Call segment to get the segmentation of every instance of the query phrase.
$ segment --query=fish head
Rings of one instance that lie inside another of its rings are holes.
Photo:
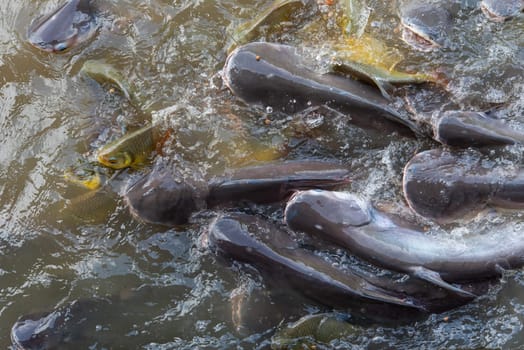
[[[115,152],[107,152],[109,153],[101,152],[98,155],[98,161],[103,165],[110,168],[115,169],[122,169],[133,166],[134,157],[130,152],[124,151],[117,151]]]
[[[47,349],[56,348],[60,343],[64,336],[61,326],[63,322],[63,315],[59,312],[52,312],[39,315],[31,315],[24,317],[16,322],[11,329],[11,340],[17,349]]]
[[[285,221],[290,227],[308,232],[315,231],[322,232],[328,227],[357,227],[369,224],[372,220],[368,204],[356,196],[348,192],[343,192],[319,190],[312,190],[300,191],[294,194],[291,199],[287,202],[284,214]]]
[[[449,10],[437,4],[427,3],[417,1],[413,1],[406,4],[400,8],[400,14],[402,34],[402,40],[416,49],[425,52],[433,51],[445,45],[451,25],[452,17]]]
[[[524,10],[524,0],[482,0],[480,4],[480,8],[487,18],[495,22],[503,22],[517,15]]]
[[[92,37],[98,28],[98,24],[88,0],[72,0],[64,4],[53,12],[34,22],[31,26],[28,33],[28,40],[30,44],[46,52],[61,53]]]

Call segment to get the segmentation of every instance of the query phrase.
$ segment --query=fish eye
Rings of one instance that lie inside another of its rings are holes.
[[[63,43],[59,43],[54,47],[55,51],[60,52],[61,52],[65,51],[68,47],[68,45],[67,44],[62,42]]]

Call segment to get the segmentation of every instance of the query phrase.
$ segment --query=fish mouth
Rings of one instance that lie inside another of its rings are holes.
[[[402,35],[401,37],[404,42],[416,49],[423,52],[428,52],[436,50],[442,46],[433,40],[425,33],[421,30],[418,30],[412,26],[407,25],[406,23],[402,22]]]
[[[488,6],[485,2],[480,3],[480,8],[486,17],[490,20],[494,22],[504,22],[514,16],[516,14],[504,14],[498,13],[493,9]]]

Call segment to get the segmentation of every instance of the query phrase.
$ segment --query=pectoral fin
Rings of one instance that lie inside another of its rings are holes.
[[[380,91],[384,98],[385,98],[391,101],[392,99],[391,95],[389,94],[394,90],[394,86],[391,83],[386,80],[379,78],[374,77],[376,78],[372,78],[373,81]]]
[[[418,266],[411,268],[412,274],[416,277],[431,283],[443,288],[449,291],[457,294],[462,297],[470,298],[474,298],[477,296],[473,294],[458,287],[456,287],[443,280],[438,272],[425,268],[421,266]]]

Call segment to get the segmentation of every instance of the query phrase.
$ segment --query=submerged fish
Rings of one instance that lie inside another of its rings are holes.
[[[89,39],[96,33],[98,26],[95,14],[95,10],[91,0],[69,0],[51,13],[36,21],[31,26],[28,33],[28,40],[34,46],[42,50],[49,52],[63,52]]]
[[[118,71],[115,67],[103,60],[87,60],[82,67],[81,72],[85,74],[96,81],[100,84],[109,83],[116,86],[120,91],[131,103],[135,104],[136,102],[135,90],[133,86],[132,87],[120,71]]]
[[[477,152],[469,151],[455,153],[439,149],[434,149],[417,154],[406,165],[404,170],[403,187],[406,200],[411,208],[419,214],[436,220],[440,222],[448,222],[476,213],[489,205],[504,208],[524,208],[524,171],[503,165],[495,165],[483,156]]]
[[[266,25],[271,26],[275,26],[282,22],[293,20],[293,13],[304,7],[305,3],[311,2],[307,0],[275,0],[270,6],[258,14],[254,19],[246,21],[235,28],[231,36],[233,42],[227,50],[227,54],[234,50],[238,46],[244,44],[254,39],[260,30],[260,28]]]
[[[100,163],[105,166],[114,169],[121,169],[129,167],[135,167],[145,162],[155,148],[154,133],[154,125],[149,124],[124,136],[102,147],[97,153],[97,158]]]
[[[11,340],[16,349],[33,350],[47,350],[56,349],[73,348],[75,343],[84,339],[87,333],[94,333],[96,322],[101,319],[91,319],[93,315],[100,314],[103,309],[107,311],[111,303],[107,300],[99,298],[93,299],[82,299],[76,300],[64,306],[51,311],[38,314],[32,314],[21,317],[11,328]]]
[[[358,334],[360,330],[359,327],[349,323],[347,318],[340,314],[334,313],[324,313],[304,316],[295,322],[279,328],[271,340],[271,348],[275,350],[280,349],[304,349],[304,347],[311,348],[316,342],[327,343],[335,339],[346,337],[352,334]]]
[[[67,169],[64,173],[64,178],[68,181],[90,190],[95,190],[101,187],[103,182],[102,178],[98,170],[95,167],[83,165],[76,167],[71,167]]]
[[[436,76],[422,73],[413,73],[403,72],[392,69],[387,69],[383,67],[370,65],[355,61],[346,60],[336,63],[333,67],[334,71],[350,75],[360,80],[376,85],[380,90],[382,94],[385,98],[390,98],[390,92],[394,89],[392,84],[418,84],[438,81]]]
[[[392,84],[414,84],[431,82],[444,85],[447,81],[435,73],[428,73],[418,72],[410,73],[397,70],[395,66],[404,58],[397,49],[371,35],[365,34],[357,39],[352,37],[346,38],[337,41],[334,45],[334,49],[332,69],[336,72],[348,75],[378,87],[385,98],[390,98],[390,93],[394,88]]]
[[[462,287],[450,284],[450,282],[475,281],[500,276],[502,270],[518,268],[524,266],[524,240],[513,233],[503,237],[497,234],[475,235],[465,238],[459,243],[455,240],[435,237],[406,226],[401,226],[389,217],[355,195],[345,192],[336,192],[313,190],[296,193],[287,204],[285,211],[285,221],[291,228],[309,233],[330,240],[347,249],[352,253],[379,266],[409,274],[443,288],[458,296],[473,297],[476,292],[465,291]]]
[[[371,12],[371,8],[366,5],[366,0],[343,0],[343,5],[345,17],[345,22],[343,26],[345,34],[359,38],[362,36],[367,25]]]
[[[402,31],[402,39],[414,48],[425,52],[434,50],[445,46],[449,33],[452,28],[452,17],[450,12],[446,7],[441,4],[429,3],[417,0],[412,0],[400,7],[400,15]]]
[[[248,44],[238,48],[227,58],[223,73],[224,81],[233,93],[246,103],[272,109],[275,112],[282,112],[288,114],[294,114],[313,107],[325,106],[349,115],[348,121],[356,126],[384,131],[388,130],[410,135],[419,134],[416,125],[408,119],[403,117],[395,110],[388,106],[388,100],[383,97],[379,91],[368,85],[352,79],[333,74],[320,74],[313,71],[305,64],[295,48],[285,45],[257,42]]]
[[[524,0],[481,0],[480,7],[484,14],[491,20],[498,22],[502,22],[507,20],[517,15],[524,10]]]

